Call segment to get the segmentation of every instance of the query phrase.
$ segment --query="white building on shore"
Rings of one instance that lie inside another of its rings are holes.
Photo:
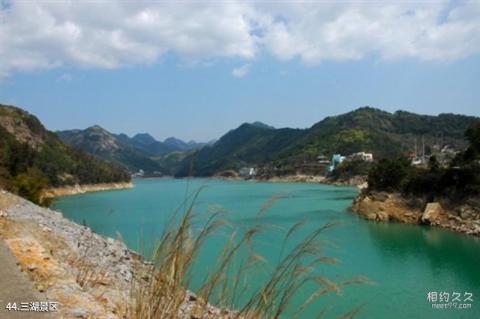
[[[373,162],[373,155],[372,153],[360,152],[356,152],[358,153],[354,153],[348,156],[349,159],[358,159],[367,162]]]
[[[256,169],[252,167],[244,167],[239,170],[239,176],[244,177],[252,177],[256,175]]]

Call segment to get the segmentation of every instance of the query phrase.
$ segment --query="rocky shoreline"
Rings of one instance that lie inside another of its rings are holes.
[[[325,183],[327,179],[325,176],[318,175],[311,175],[298,174],[294,175],[278,176],[268,178],[264,178],[260,177],[253,180],[264,182],[270,182],[275,183],[279,182],[302,183]]]
[[[233,175],[233,174],[220,174],[209,177],[209,179],[214,179],[232,181],[244,181],[269,182],[276,183],[285,182],[296,183],[294,182],[303,183],[301,182],[308,183],[324,183],[327,179],[326,177],[319,175],[305,175],[301,174],[280,176],[268,177],[257,176],[253,177],[242,177],[237,174]]]
[[[88,184],[78,184],[71,186],[67,186],[56,188],[49,188],[43,192],[42,198],[51,198],[81,194],[89,192],[95,192],[111,190],[129,189],[134,187],[132,182],[124,182],[120,183],[110,183]]]
[[[132,302],[132,289],[135,278],[145,279],[151,264],[143,260],[140,255],[129,249],[122,241],[98,235],[87,227],[79,225],[63,217],[61,213],[40,207],[24,199],[0,189],[0,237],[15,257],[21,270],[27,274],[37,290],[43,293],[50,301],[59,302],[59,312],[55,314],[60,318],[105,318],[109,319],[122,318],[126,305]],[[198,301],[194,294],[185,290],[185,301],[181,308],[181,318],[192,318],[191,310]],[[208,305],[208,318],[219,318],[220,309]]]
[[[408,224],[420,224],[449,229],[458,232],[476,236],[480,236],[480,208],[475,204],[465,204],[455,207],[450,207],[447,203],[433,202],[427,203],[420,199],[416,198],[404,198],[400,193],[392,193],[379,192],[375,193],[360,193],[354,200],[350,210],[365,219],[378,222],[398,222]]]

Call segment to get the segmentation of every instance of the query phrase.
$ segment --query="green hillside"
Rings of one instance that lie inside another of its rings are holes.
[[[334,153],[349,154],[361,151],[370,152],[374,154],[376,158],[390,157],[404,154],[415,149],[415,142],[417,145],[417,150],[421,148],[422,139],[427,149],[435,144],[449,144],[460,149],[466,147],[467,143],[463,135],[465,130],[474,122],[476,118],[467,116],[450,114],[441,114],[437,116],[420,115],[403,111],[398,111],[392,114],[375,108],[363,107],[351,112],[337,116],[328,117],[313,126],[306,132],[305,136],[282,155],[286,157],[296,154],[325,154],[330,155]]]
[[[280,129],[275,129],[264,124],[260,126],[258,122],[251,124],[245,123],[236,129],[229,132],[219,139],[214,145],[205,147],[193,155],[185,158],[176,176],[185,176],[191,174],[195,176],[210,176],[223,170],[232,169],[238,169],[243,166],[256,164],[276,160],[281,152],[297,141],[304,134],[304,130],[286,128]]]
[[[17,193],[38,203],[41,191],[45,188],[76,184],[85,184],[109,182],[121,182],[130,180],[130,175],[123,169],[95,158],[80,151],[73,149],[62,142],[57,135],[45,129],[37,118],[23,110],[12,106],[0,105],[0,186]]]
[[[416,144],[418,153],[424,144],[426,153],[435,145],[450,145],[454,148],[460,150],[468,146],[463,133],[477,118],[463,115],[443,114],[436,116],[422,115],[401,111],[391,113],[369,107],[363,107],[349,113],[325,118],[308,129],[301,130],[287,129],[276,129],[263,125],[243,124],[238,128],[229,132],[211,147],[206,147],[193,156],[185,158],[177,175],[209,176],[224,170],[233,169],[235,170],[247,165],[274,168],[275,172],[302,172],[311,173],[319,155],[329,156],[338,153],[346,155],[362,151],[373,153],[376,159],[400,156],[414,151]]]

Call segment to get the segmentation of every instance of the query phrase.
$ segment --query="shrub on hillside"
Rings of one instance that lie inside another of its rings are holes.
[[[404,158],[396,158],[394,159],[383,159],[381,160],[373,166],[368,175],[368,184],[370,190],[387,191],[399,191],[404,180],[407,175],[409,174],[410,164],[408,160]]]
[[[48,180],[42,173],[42,172],[35,168],[29,168],[26,172],[15,176],[12,182],[10,187],[14,192],[27,199],[35,203],[41,203],[43,190],[48,186]]]
[[[366,162],[362,160],[349,160],[343,162],[336,167],[330,175],[331,178],[335,180],[347,180],[355,176],[363,175],[367,175],[372,167],[373,164],[370,162]]]

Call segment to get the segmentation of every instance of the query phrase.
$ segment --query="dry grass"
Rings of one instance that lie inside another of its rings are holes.
[[[266,227],[259,222],[242,233],[234,232],[227,240],[211,269],[194,295],[187,292],[184,287],[189,287],[192,281],[192,268],[206,240],[228,225],[221,217],[221,212],[212,212],[197,232],[198,215],[194,214],[194,204],[199,194],[200,190],[185,200],[183,215],[176,211],[166,227],[153,254],[152,265],[138,269],[133,283],[131,300],[120,313],[125,318],[139,319],[190,318],[243,318],[247,319],[264,318],[285,318],[288,309],[288,318],[296,318],[310,305],[323,296],[331,292],[338,293],[343,286],[367,282],[362,277],[340,282],[334,282],[322,276],[317,275],[314,269],[337,262],[323,255],[321,250],[320,235],[335,225],[327,224],[308,234],[303,241],[294,245],[292,249],[286,249],[286,244],[294,234],[302,229],[304,222],[299,222],[284,232],[283,249],[278,262],[269,273],[269,278],[262,283],[258,289],[248,285],[248,279],[260,269],[264,268],[266,262],[263,257],[255,253],[254,242],[259,233],[266,231]],[[292,311],[292,298],[307,285],[315,287],[312,294]],[[276,199],[270,199],[256,216],[261,217]],[[359,306],[340,318],[351,318],[359,311]],[[319,313],[319,318],[323,317],[327,310]],[[213,308],[209,303],[216,304]]]

